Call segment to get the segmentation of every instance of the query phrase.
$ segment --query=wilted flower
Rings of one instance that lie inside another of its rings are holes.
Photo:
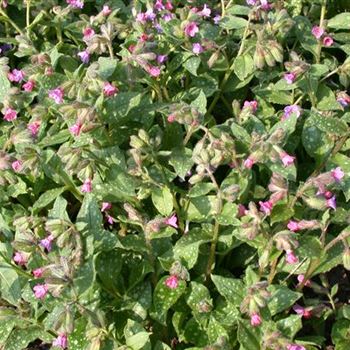
[[[287,350],[306,350],[305,347],[301,346],[302,345],[292,344],[288,344],[287,346]]]
[[[198,55],[199,54],[203,52],[204,50],[201,44],[199,43],[193,43],[192,47],[192,51],[193,53]]]
[[[15,111],[15,110],[11,108],[7,108],[5,111],[3,119],[7,121],[12,121],[16,119],[17,119],[17,111]]]
[[[213,19],[215,25],[218,25],[221,19],[221,17],[218,13]]]
[[[29,80],[29,81],[23,84],[22,86],[23,90],[27,92],[31,92],[35,87],[35,82],[33,80]]]
[[[52,342],[52,345],[55,346],[59,347],[63,349],[66,349],[68,344],[67,337],[64,333],[60,333],[57,338]]]
[[[253,313],[251,316],[250,322],[253,327],[259,326],[261,323],[262,322],[261,317],[258,313]]]
[[[11,73],[10,71],[7,76],[10,81],[13,82],[21,82],[24,78],[24,72],[21,70],[14,69]]]
[[[49,90],[49,97],[53,99],[57,105],[63,102],[63,100],[64,92],[62,88],[55,88],[57,89]]]
[[[196,22],[189,22],[185,27],[184,31],[187,36],[194,37],[199,31],[199,30],[198,26]]]
[[[311,32],[316,39],[320,39],[324,33],[324,29],[318,26],[314,26],[311,31]]]
[[[334,41],[332,37],[328,36],[327,36],[323,38],[323,45],[327,47],[329,47],[333,45]]]
[[[33,287],[35,297],[38,299],[44,299],[48,291],[48,287],[47,284],[39,284]]]
[[[89,178],[85,180],[84,183],[81,188],[81,192],[88,193],[90,193],[92,190],[92,182],[90,178]]]
[[[177,218],[176,214],[173,214],[171,217],[167,218],[164,222],[165,224],[171,226],[175,228],[178,228],[177,222]]]
[[[165,280],[165,284],[168,288],[173,289],[177,288],[178,286],[178,277],[174,275],[171,276],[170,276]]]
[[[296,78],[296,75],[293,73],[285,73],[284,76],[284,78],[288,85],[289,84],[293,84]]]

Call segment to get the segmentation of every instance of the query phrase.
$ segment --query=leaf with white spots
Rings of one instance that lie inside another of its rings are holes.
[[[296,301],[302,297],[302,293],[295,292],[286,287],[282,286],[272,285],[268,287],[268,291],[271,293],[271,297],[268,303],[268,307],[270,311],[272,316],[277,314],[285,310],[293,305]]]
[[[217,275],[211,275],[211,278],[217,289],[220,294],[229,302],[236,306],[240,305],[245,295],[245,287],[243,283],[240,279],[236,279]]]
[[[2,263],[0,265],[0,285],[1,297],[9,302],[15,306],[20,301],[21,295],[21,287],[18,276],[15,270],[9,265]]]
[[[158,212],[164,216],[169,216],[171,213],[173,209],[173,197],[171,192],[168,187],[164,186],[162,189],[158,188],[153,189],[152,192],[152,201],[155,207],[157,208]]]
[[[216,196],[212,195],[207,196],[203,196],[192,198],[188,207],[187,214],[187,219],[191,221],[198,222],[205,222],[210,221],[216,212],[218,200]]]
[[[193,56],[188,59],[187,59],[183,65],[184,68],[188,71],[195,76],[197,76],[197,71],[201,62],[200,58],[197,56]]]
[[[301,315],[291,315],[286,318],[280,320],[276,322],[277,328],[281,331],[283,335],[291,339],[293,339],[297,333],[302,327]]]
[[[169,164],[172,165],[176,173],[180,178],[184,179],[187,174],[190,170],[194,163],[192,159],[192,152],[189,148],[185,148],[181,147],[182,148],[176,148],[172,149],[171,155],[170,157]]]
[[[72,350],[84,350],[88,347],[89,341],[86,336],[86,329],[87,323],[86,319],[85,319],[81,317],[74,322],[74,327],[73,332],[68,335],[69,349]]]
[[[318,128],[320,130],[327,133],[337,135],[337,136],[341,136],[345,135],[348,131],[348,127],[346,123],[340,119],[333,117],[329,117],[323,116],[315,112],[313,112],[310,117],[311,119],[312,124]]]
[[[201,308],[204,302],[205,303],[212,306],[212,300],[210,296],[209,290],[203,285],[197,282],[193,281],[190,284],[189,288],[189,292],[186,298],[187,303],[193,311],[197,313],[200,312],[204,312]]]
[[[253,327],[245,320],[240,320],[239,323],[237,335],[239,343],[241,344],[241,348],[239,349],[250,350],[260,350],[261,338],[262,336],[260,327]]]
[[[350,12],[343,12],[328,20],[327,23],[327,27],[332,28],[338,30],[342,30],[340,29],[347,30],[345,29],[349,30],[350,28],[349,24],[350,22]]]

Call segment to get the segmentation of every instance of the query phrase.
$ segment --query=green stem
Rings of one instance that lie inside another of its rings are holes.
[[[112,58],[113,60],[114,56],[113,49],[111,44],[110,41],[107,45],[110,56],[110,58]]]
[[[4,11],[4,10],[0,8],[0,15],[4,17],[7,22],[11,24],[11,25],[20,35],[24,35],[24,32],[18,27],[16,23],[12,21]]]
[[[225,15],[225,5],[224,0],[221,0],[221,9],[222,7],[221,13],[221,17],[224,17]]]
[[[30,21],[30,12],[31,4],[31,0],[26,0],[26,25],[27,31],[29,31]]]
[[[323,28],[324,20],[326,12],[326,8],[327,0],[323,0],[322,6],[321,8],[321,12],[319,26],[321,28]],[[320,39],[318,39],[318,44],[317,48],[316,61],[317,65],[320,61],[321,52],[322,46],[322,40]]]

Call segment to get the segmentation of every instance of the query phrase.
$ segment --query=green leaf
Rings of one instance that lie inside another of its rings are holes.
[[[108,79],[114,72],[117,66],[117,59],[113,59],[108,57],[99,57],[98,61],[99,67],[98,71],[100,76],[103,80],[108,80]]]
[[[184,179],[185,177],[192,167],[194,163],[192,159],[192,150],[188,148],[185,148],[181,147],[179,148],[174,148],[172,151],[169,162],[173,167],[176,173],[180,178]]]
[[[247,321],[241,321],[239,322],[238,327],[237,337],[240,344],[241,344],[241,348],[239,349],[252,350],[260,350],[261,339],[260,329],[257,327],[253,328]]]
[[[280,320],[276,322],[276,325],[279,330],[283,333],[283,335],[291,339],[293,339],[297,333],[302,327],[301,315],[291,315],[286,318]]]
[[[34,204],[32,209],[37,211],[37,210],[45,207],[55,200],[57,197],[65,191],[65,187],[59,187],[61,188],[57,188],[49,190],[43,193]]]
[[[18,276],[13,267],[2,263],[0,265],[0,282],[1,296],[10,303],[14,305],[17,305],[21,298],[21,287]]]
[[[252,141],[251,138],[251,137],[247,131],[241,126],[233,122],[231,126],[231,130],[234,137],[239,141],[243,142],[247,145],[250,145]]]
[[[74,285],[76,289],[76,292],[80,295],[85,292],[90,288],[92,287],[95,280],[95,270],[94,261],[92,257],[90,257],[82,266],[78,268],[74,277]]]
[[[229,337],[227,332],[223,326],[211,315],[209,321],[208,327],[207,330],[208,336],[210,343],[214,343],[219,340],[218,339],[222,337],[226,339],[230,338]]]
[[[244,297],[245,289],[243,282],[239,279],[224,277],[217,275],[211,275],[211,278],[217,289],[220,294],[225,297],[226,300],[236,306],[240,305]]]
[[[197,108],[197,109],[200,113],[205,114],[207,109],[206,108],[207,104],[207,100],[205,95],[203,91],[201,90],[198,96],[191,104],[191,106]]]
[[[318,101],[317,105],[317,109],[322,110],[320,111],[336,110],[340,110],[342,109],[340,105],[337,101],[335,95],[332,90],[332,89],[328,87],[324,84],[320,84],[319,88],[318,88],[316,96]]]
[[[0,345],[4,345],[5,344],[7,339],[11,333],[16,323],[16,320],[9,318],[4,319],[2,315],[2,318],[0,324]]]
[[[162,189],[158,188],[157,188],[152,191],[152,201],[155,207],[157,208],[158,212],[164,216],[169,216],[171,213],[173,209],[173,198],[171,192],[168,188],[169,187],[163,187]]]
[[[221,27],[227,30],[237,29],[241,29],[246,27],[248,22],[246,19],[239,17],[231,15],[228,15],[221,19],[219,23],[220,27]]]
[[[242,81],[254,71],[254,63],[253,59],[249,53],[240,56],[235,59],[234,64],[234,71],[238,78]]]
[[[6,350],[21,350],[26,349],[28,344],[37,339],[42,339],[46,341],[52,341],[53,337],[48,333],[44,332],[40,327],[34,326],[29,326],[22,329],[19,328],[14,330],[8,338],[5,347]]]
[[[333,343],[336,344],[341,342],[346,341],[347,345],[350,346],[350,340],[349,333],[350,325],[350,321],[346,319],[341,319],[336,321],[333,325],[331,335]],[[338,349],[338,347],[335,348]]]
[[[195,76],[197,76],[197,71],[200,65],[201,61],[199,57],[197,56],[193,56],[186,60],[184,64],[183,65],[184,68],[188,71]]]
[[[170,288],[165,285],[165,280],[170,276],[165,276],[159,280],[155,288],[153,296],[153,303],[156,314],[154,315],[161,323],[165,325],[165,321],[167,312],[175,303],[182,295],[186,289],[186,282],[182,280],[179,281],[177,288]]]
[[[237,216],[238,209],[237,205],[233,203],[229,202],[225,203],[220,214],[217,216],[217,220],[219,224],[224,226],[229,225],[240,224],[240,223],[236,218],[236,214]]]
[[[76,319],[74,322],[74,327],[73,332],[68,335],[69,349],[72,350],[84,350],[88,347],[89,341],[86,336],[86,332],[87,322],[83,317]]]
[[[292,306],[302,295],[301,293],[295,292],[286,287],[282,286],[270,285],[267,290],[271,293],[271,298],[268,303],[268,307],[270,311],[272,316],[277,314]]]
[[[284,204],[278,204],[273,207],[270,218],[271,220],[271,224],[273,224],[279,222],[287,221],[288,219],[292,218],[294,214],[294,210],[288,207],[288,205]]]
[[[333,28],[338,30],[340,29],[344,29],[344,30],[348,29],[349,31],[350,16],[350,12],[344,12],[340,14],[339,14],[332,18],[327,21],[327,25],[329,28]]]
[[[320,130],[329,134],[334,134],[340,136],[342,136],[346,134],[348,130],[348,127],[346,123],[340,119],[333,117],[326,117],[319,114],[315,112],[313,112],[310,117],[313,124],[315,126]]]
[[[186,299],[187,304],[188,304],[193,311],[197,313],[201,311],[200,307],[202,302],[210,303],[208,304],[212,305],[212,301],[211,300],[209,291],[203,284],[193,281],[190,284],[189,289],[189,293]]]
[[[9,90],[11,85],[4,71],[0,65],[0,103],[2,103],[5,97],[8,96],[8,90]]]
[[[212,195],[204,196],[192,198],[188,207],[187,214],[187,219],[191,221],[200,222],[207,221],[211,220],[211,217],[215,214],[218,200],[216,196]]]
[[[149,333],[148,333],[144,331],[135,334],[131,336],[126,338],[126,345],[132,349],[135,350],[144,349],[145,344],[148,342],[149,338]]]

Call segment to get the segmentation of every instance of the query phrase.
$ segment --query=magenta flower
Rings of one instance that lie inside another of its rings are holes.
[[[192,52],[197,55],[203,52],[204,50],[201,44],[199,43],[194,43],[192,46]]]
[[[33,287],[35,297],[38,299],[44,299],[48,291],[48,287],[47,284],[39,284]]]
[[[255,162],[253,158],[249,157],[243,162],[244,167],[248,169],[251,169]]]
[[[327,36],[323,38],[323,45],[327,47],[329,47],[333,45],[334,41],[332,37],[328,36]]]
[[[83,125],[81,123],[77,122],[74,124],[70,127],[69,126],[69,130],[73,136],[79,136]]]
[[[44,268],[36,268],[38,269],[34,269],[32,272],[33,276],[36,278],[40,278],[42,275],[44,270],[42,269]]]
[[[109,202],[102,202],[101,212],[103,212],[111,209],[112,208],[112,204]]]
[[[175,16],[175,15],[171,13],[167,13],[163,15],[162,18],[165,22],[168,22],[172,20]]]
[[[281,160],[284,166],[286,167],[292,164],[293,164],[293,163],[295,159],[295,157],[289,155],[285,152],[281,152],[280,155]]]
[[[289,264],[294,264],[298,263],[299,260],[292,250],[286,250],[286,262]]]
[[[21,82],[24,78],[24,72],[21,70],[14,69],[11,73],[10,71],[7,76],[10,81],[13,82]]]
[[[320,39],[324,33],[324,29],[318,26],[314,26],[311,31],[311,32],[316,39]]]
[[[41,121],[35,121],[33,122],[28,124],[27,127],[27,128],[30,132],[33,137],[35,137],[37,135],[40,128],[41,123],[39,122]]]
[[[39,244],[49,252],[51,251],[52,247],[52,243],[54,239],[54,236],[50,234],[50,235],[45,238],[41,240]]]
[[[21,252],[16,252],[13,258],[13,260],[17,265],[22,266],[26,264],[27,263],[27,259],[25,255]]]
[[[109,15],[112,11],[108,5],[104,5],[102,10],[102,14],[105,16],[109,16]]]
[[[178,286],[178,277],[174,275],[169,276],[165,281],[165,284],[168,288],[173,289],[177,288]]]
[[[297,221],[290,220],[287,225],[287,227],[290,231],[295,232],[299,231],[300,229],[299,225]]]
[[[89,27],[88,27],[83,30],[83,40],[86,41],[92,38],[95,34],[95,33],[94,29],[93,29]]]
[[[326,205],[328,208],[332,208],[332,209],[336,210],[336,196],[334,195],[330,198],[326,199]]]
[[[193,37],[199,32],[199,28],[196,22],[189,22],[185,27],[184,31],[187,36]]]
[[[158,64],[162,64],[166,62],[168,58],[168,56],[166,55],[157,55],[157,62]]]
[[[49,90],[49,97],[53,99],[54,100],[56,104],[61,104],[63,102],[64,92],[62,88],[55,88],[57,89]]]
[[[218,25],[221,19],[221,17],[218,13],[213,19],[215,25]]]
[[[174,114],[170,114],[169,116],[168,114],[167,121],[170,123],[174,123],[172,122],[176,121],[176,116]]]
[[[109,97],[112,96],[113,96],[119,92],[119,89],[115,86],[112,84],[108,82],[105,82],[103,87],[103,91],[104,95]]]
[[[297,105],[289,105],[284,108],[284,113],[282,119],[283,120],[287,119],[293,114],[295,114],[297,118],[299,118],[301,114],[301,111],[299,106]]]
[[[80,52],[76,55],[81,59],[82,63],[86,64],[88,63],[90,59],[90,55],[88,51],[86,50]]]
[[[252,113],[255,113],[258,107],[258,102],[255,100],[251,101],[245,101],[244,100],[243,109],[251,109]]]
[[[336,182],[340,182],[344,176],[345,175],[341,168],[339,167],[337,167],[331,171],[331,174],[334,179]]]
[[[167,9],[169,11],[173,10],[173,6],[170,0],[167,0],[166,4],[165,5],[165,9]]]
[[[23,90],[27,92],[31,92],[35,87],[35,82],[33,80],[29,80],[29,81],[22,85]]]
[[[238,206],[238,210],[237,217],[241,217],[246,215],[247,214],[247,210],[245,206],[244,205],[240,203]]]
[[[68,340],[66,335],[63,333],[62,333],[58,335],[58,336],[52,343],[53,346],[60,347],[62,349],[66,349],[68,344]]]
[[[266,215],[270,215],[271,213],[271,211],[273,207],[273,203],[270,201],[259,201],[260,209],[260,211],[266,214]]]
[[[266,11],[271,9],[271,4],[267,2],[269,1],[266,0],[260,0],[260,6],[262,10]]]
[[[258,326],[262,323],[261,316],[257,313],[253,313],[251,316],[250,323],[253,327],[257,327]]]
[[[81,192],[86,193],[90,193],[92,190],[92,182],[90,178],[89,178],[85,180],[81,188]]]
[[[165,8],[165,7],[162,2],[162,0],[156,0],[156,2],[154,6],[154,8],[158,11],[164,10]]]
[[[177,222],[177,218],[176,214],[174,214],[170,217],[165,219],[164,223],[167,225],[171,226],[177,229],[178,227]]]
[[[11,166],[14,171],[16,172],[20,172],[22,170],[23,166],[21,161],[19,160],[15,160],[17,161],[12,162]]]
[[[285,73],[284,76],[284,78],[288,85],[289,84],[293,84],[296,78],[296,75],[293,73]]]
[[[159,76],[161,72],[159,67],[153,66],[148,66],[147,68],[147,72],[153,77],[157,77]]]
[[[287,346],[287,350],[306,350],[305,347],[301,346],[302,345],[292,344],[288,344]]]
[[[347,107],[350,103],[350,97],[346,95],[342,95],[337,97],[337,102],[339,102],[343,107]]]
[[[83,2],[79,0],[66,0],[66,3],[74,8],[77,8],[82,9],[84,6],[84,2]]]
[[[247,5],[254,6],[257,4],[257,0],[246,0]]]
[[[17,119],[17,111],[15,111],[15,110],[11,108],[7,108],[5,111],[3,119],[9,122],[14,120]]]
[[[204,6],[202,10],[202,12],[201,10],[198,14],[203,17],[210,17],[211,13],[211,9],[206,5],[208,4],[204,4]]]
[[[153,10],[154,9],[148,9],[145,13],[145,17],[146,21],[150,21],[150,22],[154,21],[155,17],[156,19],[156,15]]]
[[[106,218],[108,223],[111,225],[115,224],[113,223],[116,222],[116,219],[111,216],[112,215],[106,214]]]
[[[306,277],[302,274],[301,274],[297,276],[297,281],[298,279],[299,284],[303,283],[303,282],[305,278]],[[308,280],[304,283],[304,286],[311,286],[311,282],[312,281]]]
[[[141,12],[137,14],[136,17],[136,22],[138,22],[142,24],[145,24],[147,20],[146,18],[146,14],[143,12]]]
[[[295,304],[293,307],[293,309],[298,315],[302,315],[303,317],[305,310],[306,309],[298,304]]]

